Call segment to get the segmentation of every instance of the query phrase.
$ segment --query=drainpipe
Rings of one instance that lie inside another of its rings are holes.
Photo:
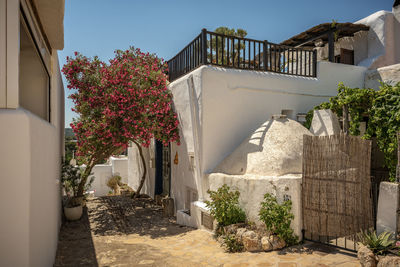
[[[329,58],[329,62],[334,62],[334,35],[333,31],[330,31],[328,34],[328,48]]]

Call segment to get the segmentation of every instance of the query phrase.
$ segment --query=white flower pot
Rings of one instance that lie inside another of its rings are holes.
[[[81,218],[83,210],[81,205],[78,206],[70,208],[68,207],[64,207],[64,213],[67,219],[71,221],[78,220]]]

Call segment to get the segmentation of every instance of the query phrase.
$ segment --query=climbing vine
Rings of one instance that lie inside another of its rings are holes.
[[[368,139],[375,137],[379,148],[385,155],[385,164],[388,168],[390,172],[390,178],[393,182],[395,178],[397,154],[396,156],[397,143],[396,132],[400,131],[400,82],[393,86],[388,84],[382,83],[379,90],[368,89],[364,88],[350,88],[341,83],[338,86],[338,95],[330,98],[329,102],[322,103],[315,107],[307,113],[305,126],[310,129],[314,110],[325,109],[330,109],[339,117],[343,117],[343,106],[347,106],[350,117],[349,126],[349,133],[352,135],[360,135],[359,127],[365,116],[368,118],[367,128],[363,138]]]

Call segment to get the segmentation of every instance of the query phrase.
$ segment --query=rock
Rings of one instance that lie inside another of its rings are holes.
[[[238,228],[236,232],[236,240],[240,243],[242,243],[242,238],[243,234],[248,230],[245,228]]]
[[[163,212],[163,216],[165,217],[169,217],[174,216],[174,199],[169,197],[167,197],[162,199]]]
[[[400,257],[398,256],[386,256],[379,260],[377,267],[396,267],[400,266]],[[367,265],[370,266],[376,266],[374,265]],[[367,266],[366,264],[365,266]],[[361,260],[360,261],[361,263]]]
[[[273,247],[269,240],[269,237],[265,236],[263,237],[262,237],[261,241],[262,249],[267,252],[270,251],[274,250],[273,249]]]
[[[339,134],[341,130],[338,118],[337,117],[331,110],[327,109],[323,110],[314,110],[313,117],[311,125],[310,132],[317,136],[323,136],[330,135]]]
[[[375,267],[376,265],[376,259],[374,253],[367,247],[363,245],[360,245],[359,250],[358,248],[357,256],[360,262],[361,266],[366,267]]]
[[[269,241],[271,244],[273,248],[273,250],[279,250],[285,247],[286,245],[285,241],[276,235],[272,235],[270,236],[269,237]]]
[[[253,231],[246,231],[242,236],[242,240],[244,247],[245,250],[251,252],[260,251],[261,249],[261,243],[258,235]]]
[[[232,224],[224,227],[224,233],[227,235],[232,234],[236,234],[237,230],[238,229],[245,226],[245,224],[243,223],[240,223],[236,224]]]

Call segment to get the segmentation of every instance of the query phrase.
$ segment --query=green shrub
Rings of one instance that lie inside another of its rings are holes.
[[[260,220],[265,223],[267,229],[271,234],[275,234],[282,238],[289,245],[293,245],[298,243],[298,237],[294,235],[293,229],[290,226],[294,216],[291,212],[292,202],[289,200],[285,201],[281,204],[278,203],[276,197],[272,196],[272,195],[268,193],[264,195],[264,201],[260,203],[262,204],[259,212]]]
[[[216,191],[209,190],[206,192],[210,195],[211,201],[205,201],[206,205],[210,210],[210,214],[214,217],[220,226],[225,226],[238,223],[245,222],[246,217],[245,213],[239,205],[239,198],[240,194],[239,191],[230,191],[230,187],[225,184]]]
[[[397,156],[396,152],[397,148],[397,139],[396,134],[400,129],[400,82],[395,85],[390,85],[382,82],[379,90],[360,88],[350,88],[339,82],[337,96],[331,97],[329,101],[319,104],[307,113],[305,127],[310,128],[313,116],[313,111],[321,109],[330,109],[340,118],[343,114],[343,106],[346,105],[351,119],[349,122],[349,133],[356,136],[360,134],[359,127],[361,122],[368,116],[367,128],[363,138],[368,139],[376,137],[378,147],[384,153],[385,165],[390,170],[390,181],[395,181],[396,177],[396,172]]]
[[[377,235],[376,231],[374,231],[366,230],[357,235],[361,243],[369,248],[373,253],[378,254],[385,254],[391,249],[395,247],[395,241],[392,236],[392,234],[388,232],[384,232],[379,235]]]
[[[107,182],[107,186],[114,191],[115,194],[118,189],[120,185],[121,187],[121,178],[122,180],[121,176],[117,175],[115,175],[111,177]]]
[[[237,241],[236,236],[233,234],[228,234],[223,237],[223,242],[221,245],[225,247],[226,251],[231,253],[238,252],[242,252],[244,248],[243,244]]]

